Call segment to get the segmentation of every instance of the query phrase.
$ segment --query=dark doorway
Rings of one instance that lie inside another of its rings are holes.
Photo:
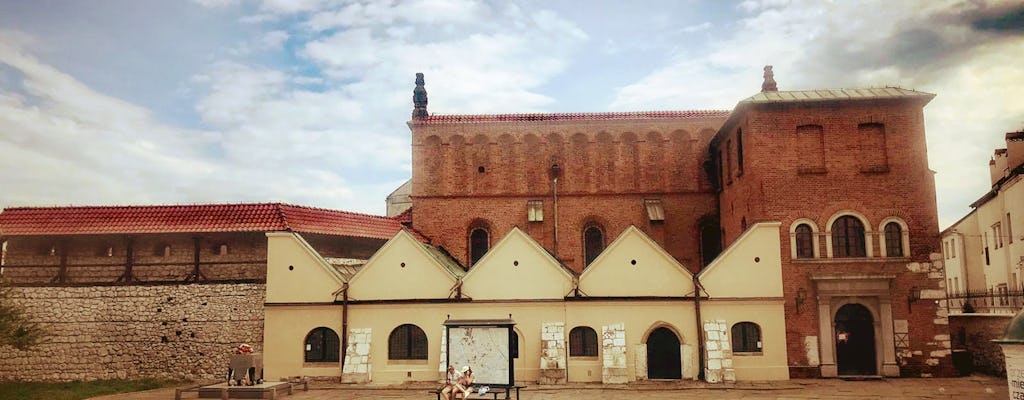
[[[648,379],[681,379],[680,341],[672,331],[664,327],[660,327],[651,332],[647,340]]]
[[[836,360],[839,375],[877,375],[875,338],[874,333],[873,319],[869,310],[860,304],[848,304],[843,306],[837,311],[835,319]]]

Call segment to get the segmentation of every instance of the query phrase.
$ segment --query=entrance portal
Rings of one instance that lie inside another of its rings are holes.
[[[872,314],[867,308],[859,304],[846,304],[837,311],[835,318],[835,328],[836,362],[839,375],[877,375],[875,337]]]
[[[664,327],[659,327],[650,333],[647,340],[648,379],[681,379],[681,369],[680,342],[674,332]]]

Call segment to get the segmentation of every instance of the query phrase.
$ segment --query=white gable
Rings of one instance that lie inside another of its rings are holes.
[[[630,226],[603,251],[586,269],[580,278],[580,289],[585,295],[595,297],[618,296],[690,296],[695,292],[691,273],[655,242],[634,226]]]
[[[334,302],[335,298],[334,294],[344,286],[344,278],[317,253],[299,234],[288,232],[271,232],[266,234],[268,241],[266,303]]]
[[[380,248],[350,281],[348,292],[349,299],[354,300],[438,299],[448,298],[457,278],[454,272],[450,270],[428,251],[425,246],[410,234],[402,230]]]
[[[546,250],[530,237],[517,228],[514,228],[506,235],[477,262],[463,279],[462,292],[475,300],[547,299],[562,299],[573,289],[573,276],[553,257]]]
[[[779,230],[780,222],[761,222],[753,225],[745,232],[699,274],[701,285],[711,298],[783,297]]]

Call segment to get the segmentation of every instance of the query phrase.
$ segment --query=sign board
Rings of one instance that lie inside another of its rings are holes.
[[[458,372],[464,365],[472,368],[475,378],[474,385],[501,386],[514,385],[514,365],[510,350],[513,344],[513,329],[514,323],[510,320],[449,320],[445,322],[447,337],[447,364],[455,367]]]

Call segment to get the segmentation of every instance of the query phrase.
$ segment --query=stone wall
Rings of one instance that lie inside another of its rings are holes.
[[[705,353],[706,364],[705,373],[705,380],[710,383],[731,382],[736,382],[735,371],[733,367],[732,350],[729,333],[727,329],[726,321],[721,319],[704,321]]]
[[[372,328],[354,328],[350,330],[348,343],[345,352],[342,381],[344,383],[369,383],[372,379],[372,362],[370,353],[372,338]]]
[[[565,337],[565,324],[562,322],[555,322],[551,323],[544,323],[542,327],[542,351],[540,359],[540,374],[538,380],[538,384],[563,384],[567,382],[566,366]]]
[[[949,316],[949,320],[953,351],[959,353],[963,351],[970,355],[972,371],[998,376],[1006,376],[1004,355],[999,345],[992,342],[992,340],[1001,338],[1005,332],[1006,328],[1013,316],[997,314],[954,314]]]
[[[624,324],[620,323],[602,327],[602,382],[606,384],[623,384],[629,381],[627,374],[626,359],[626,349],[625,328]]]
[[[18,351],[8,347],[0,347],[0,379],[22,381],[58,381],[152,377],[199,379],[224,378],[230,356],[239,343],[248,343],[261,353],[263,340],[265,284],[195,284],[191,285],[61,287],[22,287],[16,289],[15,302],[26,304],[33,317],[43,323],[50,335],[48,342],[28,351]]]

